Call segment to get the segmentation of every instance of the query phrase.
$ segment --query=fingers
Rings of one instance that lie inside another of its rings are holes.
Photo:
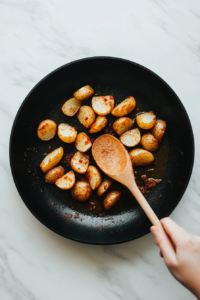
[[[169,218],[165,218],[161,220],[161,223],[164,229],[167,234],[171,239],[175,246],[176,246],[180,243],[178,242],[184,240],[185,236],[186,232],[187,233],[184,229],[179,226],[173,221]]]
[[[152,226],[150,229],[154,236],[156,243],[160,249],[161,252],[167,265],[176,265],[176,254],[165,232],[156,226]]]

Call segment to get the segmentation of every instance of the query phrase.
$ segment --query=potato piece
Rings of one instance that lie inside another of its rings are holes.
[[[85,100],[87,99],[94,94],[94,91],[91,86],[87,85],[81,88],[72,95],[78,100]]]
[[[113,115],[117,117],[121,117],[126,115],[132,112],[134,109],[136,105],[136,99],[135,101],[134,97],[130,96],[128,97],[114,108],[111,113]]]
[[[63,123],[61,123],[58,127],[58,136],[63,142],[67,143],[71,143],[75,141],[77,135],[77,131],[75,127],[71,127],[70,125]]]
[[[82,103],[82,101],[76,99],[76,98],[72,98],[68,100],[63,104],[62,108],[61,108],[63,113],[68,116],[74,116],[79,109]]]
[[[136,116],[136,121],[139,127],[143,129],[147,129],[145,130],[151,129],[154,125],[156,121],[156,117],[154,113],[150,111],[150,112],[143,113]]]
[[[85,152],[91,148],[92,144],[91,140],[87,135],[86,133],[82,132],[80,133],[79,133],[77,137],[75,142],[75,146],[79,151],[84,152]]]
[[[63,148],[61,147],[56,149],[47,155],[43,160],[40,165],[41,170],[45,173],[56,166],[59,163],[63,156],[64,152]]]
[[[93,191],[94,190],[101,184],[102,179],[101,175],[99,171],[96,167],[90,165],[87,169],[86,173],[86,177]]]
[[[70,171],[64,175],[58,179],[57,179],[55,183],[57,187],[59,187],[61,189],[66,190],[70,189],[74,186],[75,182],[75,175],[73,171]]]
[[[83,202],[87,200],[91,197],[92,193],[92,190],[89,184],[90,183],[88,183],[84,181],[77,181],[71,191],[71,194],[74,199],[78,201]]]
[[[153,152],[157,150],[159,146],[158,141],[152,134],[148,133],[147,133],[143,135],[141,139],[141,144],[143,148],[149,151]]]
[[[105,115],[109,114],[112,110],[115,104],[113,96],[97,96],[92,98],[92,106],[95,112],[99,115]]]
[[[89,155],[86,154],[78,151],[78,152],[75,153],[71,160],[71,166],[74,171],[78,173],[83,174],[85,173],[88,167],[89,163]]]
[[[63,167],[59,166],[57,167],[56,167],[48,171],[45,176],[45,182],[52,184],[55,183],[56,180],[63,176],[65,171]]]
[[[81,106],[77,114],[77,116],[80,122],[85,128],[89,128],[95,120],[96,115],[95,114],[94,109],[93,111],[92,107],[88,106],[84,105],[86,106]]]
[[[97,116],[96,120],[95,121],[90,128],[89,132],[92,133],[96,133],[102,130],[106,127],[108,121],[106,117],[107,116]]]
[[[97,196],[99,197],[103,196],[104,193],[109,189],[112,184],[113,184],[114,180],[110,179],[112,178],[107,178],[106,180],[101,183],[97,190]]]
[[[154,159],[154,158],[153,154],[141,148],[137,148],[130,151],[129,153],[133,166],[143,166],[148,165],[153,163]]]
[[[134,121],[131,119],[126,117],[122,117],[118,119],[113,123],[113,130],[119,135],[120,135],[129,130],[133,127]]]
[[[162,120],[157,120],[154,126],[151,130],[151,132],[156,139],[157,139],[160,144],[161,142],[163,137],[166,129],[166,122]]]
[[[141,140],[141,136],[140,132],[138,128],[137,128],[127,131],[120,136],[120,140],[125,146],[129,147],[133,147],[139,144]]]
[[[111,191],[105,198],[103,203],[104,207],[106,210],[110,210],[120,199],[122,193],[120,191],[114,190],[115,191]]]
[[[57,126],[55,122],[51,120],[47,119],[46,119],[39,124],[37,132],[38,138],[39,138],[44,141],[47,141],[51,139],[55,136],[57,128]]]

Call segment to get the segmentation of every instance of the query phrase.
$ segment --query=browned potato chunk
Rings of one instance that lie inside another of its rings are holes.
[[[112,110],[114,106],[114,100],[113,96],[97,96],[92,98],[92,106],[95,112],[99,115],[105,115],[109,114]]]
[[[141,140],[141,136],[140,132],[138,128],[137,128],[127,131],[120,136],[120,140],[125,146],[129,147],[133,147],[139,144]]]
[[[106,210],[110,210],[120,199],[122,193],[120,191],[114,190],[115,191],[111,191],[105,198],[103,203],[104,207]]]
[[[72,95],[78,100],[85,100],[87,99],[94,94],[94,91],[91,86],[87,85],[81,88]]]
[[[149,151],[153,152],[157,150],[159,146],[157,138],[156,140],[153,135],[149,133],[147,133],[143,135],[141,139],[141,144],[143,148]]]
[[[145,130],[151,129],[154,125],[156,121],[156,117],[154,113],[150,111],[150,112],[143,113],[136,116],[136,121],[139,127],[143,129],[147,129]]]
[[[77,98],[72,98],[68,100],[64,103],[64,104],[61,109],[62,109],[63,113],[68,116],[74,116],[79,109],[82,103],[82,101],[75,99]]]
[[[79,133],[76,139],[75,144],[76,147],[79,151],[84,152],[85,152],[90,149],[92,145],[91,140],[87,135],[86,133],[82,132],[83,133]]]
[[[47,155],[43,160],[40,165],[41,170],[45,173],[46,172],[53,168],[59,163],[63,156],[64,152],[63,148],[61,147],[56,149]]]
[[[83,174],[85,173],[88,167],[89,163],[89,155],[86,154],[78,151],[78,152],[75,153],[71,160],[71,166],[74,171],[78,173]]]
[[[87,200],[91,197],[92,193],[92,190],[89,184],[90,183],[88,183],[84,181],[77,181],[71,191],[72,197],[76,200],[82,202],[86,201]]]
[[[119,135],[120,135],[129,130],[133,127],[134,121],[131,119],[126,117],[122,117],[118,119],[113,123],[113,130]]]
[[[114,108],[111,113],[113,115],[117,117],[121,117],[126,115],[132,112],[134,109],[136,105],[136,99],[135,101],[134,97],[130,96],[128,97]]]
[[[151,132],[156,139],[157,139],[160,144],[161,142],[163,137],[166,129],[166,122],[162,120],[157,120],[154,126],[151,130]]]
[[[70,189],[74,186],[75,182],[75,175],[73,171],[70,171],[64,175],[58,179],[57,179],[55,183],[57,187],[59,187],[61,189],[66,190]]]
[[[103,195],[110,187],[113,183],[114,182],[111,178],[107,178],[106,180],[101,183],[97,190],[97,194],[99,197],[103,196]]]
[[[96,167],[90,165],[87,169],[86,173],[86,177],[89,182],[90,185],[93,191],[94,190],[101,184],[102,179],[101,175],[99,171]]]
[[[56,167],[48,171],[45,176],[45,182],[52,184],[55,183],[56,180],[63,176],[65,171],[63,167],[59,166],[57,167]]]
[[[133,166],[143,166],[148,165],[154,162],[154,158],[153,154],[141,148],[137,148],[130,151],[129,153]]]
[[[95,120],[96,115],[95,114],[94,109],[93,111],[92,107],[88,106],[84,105],[86,106],[81,106],[77,114],[77,116],[80,122],[85,128],[89,128]]]
[[[77,131],[76,128],[71,126],[67,124],[61,123],[58,127],[58,136],[63,142],[67,143],[71,143],[75,141],[77,135]]]
[[[39,124],[37,132],[38,138],[39,138],[44,141],[47,141],[51,139],[55,136],[57,128],[57,126],[55,122],[51,120],[48,119],[43,121]]]
[[[106,116],[97,116],[96,120],[95,121],[90,128],[89,132],[92,133],[96,133],[102,130],[106,127],[108,121],[107,120]]]

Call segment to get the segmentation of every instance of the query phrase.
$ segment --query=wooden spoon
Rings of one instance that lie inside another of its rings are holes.
[[[148,217],[152,224],[157,226],[162,229],[163,229],[161,224],[158,218],[152,209],[139,189],[136,184],[134,175],[133,168],[130,157],[127,151],[120,141],[116,138],[108,134],[104,134],[96,139],[92,147],[92,154],[96,162],[100,169],[110,177],[119,182],[125,185],[132,193]]]

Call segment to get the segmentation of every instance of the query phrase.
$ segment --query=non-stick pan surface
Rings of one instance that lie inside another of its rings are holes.
[[[89,132],[79,122],[76,117],[67,117],[61,112],[61,107],[66,100],[71,98],[74,92],[81,87],[88,84],[92,86],[98,95],[113,95],[117,103],[131,95],[135,97],[138,103],[136,108],[129,117],[134,118],[137,112],[153,110],[157,117],[167,122],[167,130],[162,144],[157,153],[155,164],[150,167],[156,170],[150,172],[148,168],[138,169],[139,176],[144,173],[151,177],[157,178],[162,177],[162,182],[153,189],[150,194],[146,197],[159,218],[167,217],[174,209],[186,190],[192,171],[194,156],[194,142],[192,128],[187,114],[180,100],[171,88],[157,75],[144,67],[132,62],[122,59],[107,57],[94,57],[76,61],[65,65],[52,72],[39,82],[31,91],[22,104],[18,112],[13,125],[10,141],[10,161],[13,177],[17,188],[22,199],[34,216],[50,229],[63,236],[81,242],[95,244],[109,244],[120,243],[135,239],[149,232],[150,222],[127,189],[117,183],[114,187],[122,190],[123,194],[122,200],[109,212],[104,212],[102,205],[102,199],[98,199],[94,191],[91,200],[84,203],[79,203],[72,198],[70,192],[61,190],[54,185],[50,185],[44,182],[44,176],[39,167],[45,153],[62,145],[68,154],[75,150],[74,144],[65,144],[57,137],[47,142],[40,141],[37,136],[37,127],[42,120],[51,119],[58,124],[62,122],[77,126],[78,132]],[[97,202],[103,213],[97,213],[90,211],[90,201]],[[109,116],[109,123],[114,120],[114,116]],[[91,98],[83,102],[90,105]],[[66,172],[70,170],[65,164],[60,164],[65,167]],[[89,136],[95,139],[99,134]]]

